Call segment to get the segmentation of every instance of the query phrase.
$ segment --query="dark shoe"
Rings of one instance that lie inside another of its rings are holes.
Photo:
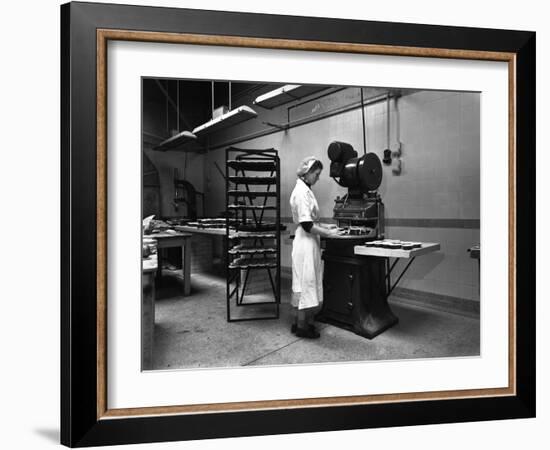
[[[304,329],[297,327],[296,331],[296,335],[297,337],[301,337],[309,339],[315,339],[320,337],[320,333],[311,325],[306,329]]]
[[[291,325],[291,333],[295,335],[298,328],[296,323],[295,323]],[[308,329],[314,332],[316,332],[317,331],[314,325],[313,324],[309,324],[308,327]]]

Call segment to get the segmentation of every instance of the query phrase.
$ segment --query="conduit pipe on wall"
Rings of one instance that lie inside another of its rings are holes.
[[[210,150],[214,150],[219,148],[223,148],[256,138],[262,137],[279,132],[318,121],[330,117],[341,114],[382,101],[399,96],[399,94],[395,94],[385,93],[366,100],[362,103],[361,101],[330,111],[322,113],[303,119],[301,119],[284,124],[280,124],[275,127],[277,129],[269,129],[263,130],[236,138],[210,147]]]
[[[397,149],[392,153],[395,163],[394,167],[392,169],[392,173],[395,175],[401,175],[402,169],[402,144],[400,140],[400,116],[398,108],[398,99],[396,96],[395,100],[395,121],[396,137]]]
[[[365,113],[364,98],[363,93],[363,89],[361,86],[360,90],[361,92],[361,104],[362,122],[363,140],[363,144],[364,154],[368,153],[367,152],[366,145],[366,132]]]

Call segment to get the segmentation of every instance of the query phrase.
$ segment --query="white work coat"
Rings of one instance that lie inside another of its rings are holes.
[[[319,209],[317,201],[313,193],[307,184],[299,177],[290,198],[290,203],[293,221],[297,225],[292,247],[292,289],[294,294],[292,298],[292,305],[300,309],[304,309],[319,306],[323,300],[323,287],[322,283],[323,273],[323,266],[321,258],[320,241],[319,235],[306,232],[299,224],[307,221],[316,222],[319,218]]]

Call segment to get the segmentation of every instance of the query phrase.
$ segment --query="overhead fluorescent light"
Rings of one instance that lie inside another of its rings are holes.
[[[257,113],[248,106],[241,106],[213,119],[193,129],[193,134],[200,137],[208,134],[253,118],[257,117]]]
[[[196,141],[197,137],[195,134],[188,131],[184,131],[171,137],[163,141],[158,145],[152,148],[157,151],[161,151],[174,150],[180,147],[189,142]]]
[[[327,89],[327,86],[311,85],[297,85],[289,84],[257,97],[253,103],[258,105],[264,108],[271,109],[275,107],[307,96],[320,91]]]

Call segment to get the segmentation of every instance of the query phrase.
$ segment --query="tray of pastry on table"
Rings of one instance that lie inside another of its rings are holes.
[[[404,241],[392,239],[385,239],[381,240],[368,241],[360,245],[354,246],[354,253],[358,255],[386,257],[409,258],[433,252],[440,249],[440,244],[436,243],[422,242]]]

